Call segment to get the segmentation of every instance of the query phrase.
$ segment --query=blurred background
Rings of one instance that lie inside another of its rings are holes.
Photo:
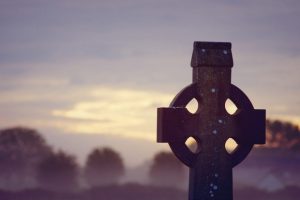
[[[255,147],[246,160],[234,170],[234,199],[295,199],[300,193],[300,175],[298,170],[300,166],[300,100],[299,96],[300,50],[299,38],[300,32],[300,2],[296,0],[279,1],[193,0],[182,1],[176,0],[109,0],[58,0],[0,0],[0,195],[0,199],[98,199],[148,199],[187,199],[188,169],[178,162],[171,154],[167,144],[156,144],[156,108],[168,106],[175,95],[192,81],[192,70],[190,66],[193,41],[223,41],[232,42],[234,65],[232,69],[232,82],[247,93],[255,108],[267,109],[267,144]],[[234,109],[234,105],[229,106],[229,110]]]

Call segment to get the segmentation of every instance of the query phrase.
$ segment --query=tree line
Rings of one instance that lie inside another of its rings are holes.
[[[8,190],[20,190],[30,188],[40,188],[55,191],[75,191],[83,187],[88,188],[114,184],[118,183],[120,179],[125,173],[125,168],[123,160],[120,154],[112,148],[106,147],[95,147],[87,156],[86,161],[83,167],[78,164],[75,156],[61,150],[55,151],[53,149],[39,132],[31,128],[19,127],[11,128],[0,130],[0,188]],[[152,167],[150,167],[149,176],[152,182],[156,184],[161,183],[174,185],[172,181],[179,182],[183,177],[183,167],[179,161],[169,152],[161,152],[154,156]],[[162,174],[168,176],[168,178],[163,178]]]
[[[267,142],[267,146],[273,148],[277,148],[286,149],[294,151],[299,151],[300,149],[300,133],[299,126],[289,122],[285,122],[278,120],[267,120],[266,122],[267,132],[267,136],[266,138]]]
[[[123,159],[120,153],[109,147],[96,147],[88,154],[84,166],[80,166],[77,162],[75,156],[61,150],[56,151],[50,146],[39,132],[31,128],[19,127],[15,127],[0,130],[0,189],[19,190],[30,188],[39,188],[56,191],[72,191],[83,187],[87,188],[103,186],[104,185],[117,184],[127,171],[124,165]],[[157,185],[180,186],[185,178],[185,173],[184,166],[169,152],[159,152],[153,158],[148,175],[151,183]],[[267,143],[266,147],[296,151],[300,150],[300,132],[299,127],[291,123],[276,120],[273,121],[267,120]]]

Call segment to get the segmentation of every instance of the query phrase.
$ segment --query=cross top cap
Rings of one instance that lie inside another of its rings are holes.
[[[227,42],[207,42],[195,41],[194,43],[194,47],[191,61],[191,65],[193,68],[202,67],[226,67],[230,68],[233,67],[233,61],[231,49],[231,43]]]

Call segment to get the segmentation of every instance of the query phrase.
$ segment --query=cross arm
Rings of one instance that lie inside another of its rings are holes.
[[[236,132],[233,136],[241,143],[263,144],[265,144],[266,137],[265,136],[265,130],[266,112],[265,110],[259,109],[243,110],[243,109],[234,115],[233,114],[234,121],[236,128]]]
[[[195,117],[191,114],[189,112],[186,108],[180,107],[171,107],[169,108],[158,108],[157,111],[157,142],[162,142],[160,143],[167,142],[178,141],[183,140],[189,137],[189,133],[196,129],[197,122],[196,124]]]

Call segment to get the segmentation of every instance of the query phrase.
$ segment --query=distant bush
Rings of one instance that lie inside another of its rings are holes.
[[[300,131],[298,126],[293,124],[289,122],[285,122],[277,120],[271,121],[273,120],[267,120],[267,147],[278,148],[288,149],[293,150],[300,151]]]
[[[37,180],[41,187],[48,190],[59,191],[72,191],[78,189],[78,176],[79,168],[77,164],[74,156],[68,155],[60,150],[58,153],[54,153],[49,156],[40,163],[37,169]]]
[[[150,166],[150,170],[149,174],[151,182],[156,185],[165,186],[177,186],[175,187],[181,186],[185,179],[185,173],[183,164],[170,152],[160,152],[155,155],[153,159],[153,163],[151,167]]]
[[[121,176],[124,175],[125,169],[123,161],[119,153],[110,148],[96,148],[89,154],[85,165],[85,171],[84,169],[85,178],[88,184],[92,187],[117,183]]]
[[[50,147],[46,142],[44,138],[35,130],[30,128],[20,127],[11,128],[0,130],[0,188],[12,190],[18,190],[26,188],[35,187],[36,185],[35,178],[34,180],[37,165],[40,161],[49,155],[52,151]]]

